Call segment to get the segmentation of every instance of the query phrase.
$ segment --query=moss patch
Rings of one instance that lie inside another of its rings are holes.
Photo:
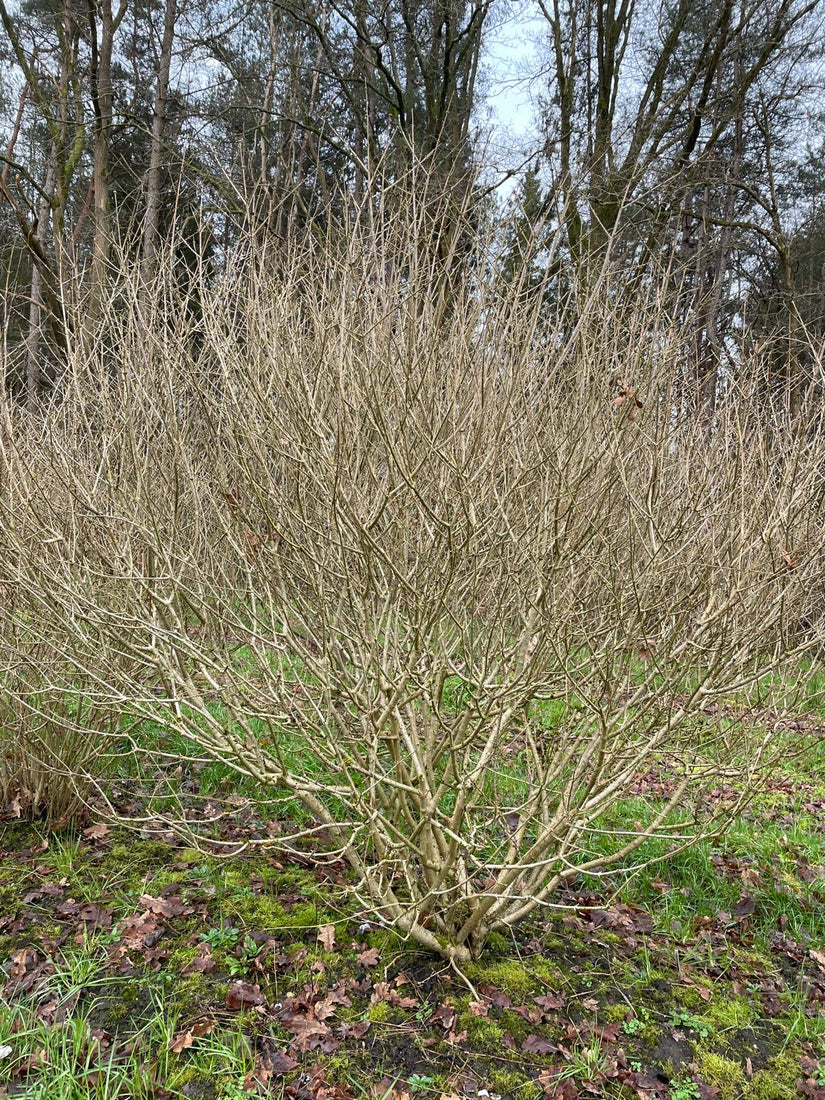
[[[715,999],[706,1006],[703,1015],[713,1026],[718,1031],[738,1029],[748,1027],[755,1019],[755,1013],[752,1003],[741,997],[732,999]]]
[[[750,1100],[792,1100],[797,1097],[796,1082],[800,1076],[799,1060],[788,1053],[783,1053],[771,1059],[765,1067],[754,1075],[747,1085],[744,1095]]]
[[[740,1065],[718,1054],[706,1051],[699,1051],[697,1055],[697,1064],[701,1075],[707,1083],[714,1086],[718,1089],[720,1100],[738,1100],[744,1091],[746,1082],[745,1073]]]
[[[475,981],[483,981],[514,998],[526,997],[531,991],[538,988],[535,974],[530,972],[522,962],[511,959],[504,961],[496,962],[491,965],[480,962],[468,964],[465,968],[468,977]]]

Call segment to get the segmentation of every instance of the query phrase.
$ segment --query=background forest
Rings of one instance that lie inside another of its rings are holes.
[[[818,336],[822,323],[822,11],[816,0],[530,3],[507,0],[408,0],[226,4],[8,4],[2,8],[2,256],[7,390],[35,408],[58,381],[67,333],[99,310],[115,265],[125,260],[150,281],[159,251],[172,247],[175,277],[185,286],[200,265],[219,278],[238,240],[287,240],[315,228],[366,216],[378,193],[369,181],[404,181],[412,165],[426,165],[441,203],[436,246],[457,265],[490,261],[453,241],[452,210],[471,202],[475,227],[506,225],[496,255],[503,272],[535,286],[558,307],[605,270],[622,287],[657,279],[670,288],[693,345],[674,369],[710,403],[736,366],[740,343],[776,338],[771,383],[797,408],[814,377],[802,332]],[[515,76],[529,84],[535,115],[515,144],[484,104]],[[496,58],[502,42],[510,52],[509,68]],[[199,309],[194,289],[186,308]]]

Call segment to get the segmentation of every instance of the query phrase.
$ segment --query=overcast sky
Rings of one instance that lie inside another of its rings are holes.
[[[486,76],[489,85],[488,99],[501,125],[516,132],[526,131],[532,121],[528,74],[535,71],[535,38],[541,24],[521,3],[504,0],[498,11],[508,12],[504,19],[491,29],[487,38],[487,53]]]
[[[482,70],[482,93],[493,132],[492,141],[486,160],[492,170],[496,172],[518,169],[535,153],[537,142],[535,134],[533,99],[539,90],[535,76],[539,67],[536,48],[536,39],[542,24],[535,16],[535,6],[528,0],[501,0],[493,9],[494,23],[488,28],[485,45],[485,58]],[[506,194],[515,183],[511,181],[502,188]]]

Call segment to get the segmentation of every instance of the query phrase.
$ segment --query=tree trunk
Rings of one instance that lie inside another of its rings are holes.
[[[33,259],[32,264],[31,291],[29,306],[28,329],[26,340],[26,404],[29,412],[34,413],[38,409],[42,375],[41,364],[41,338],[44,303],[45,281],[40,264]],[[41,254],[45,253],[48,243],[51,220],[51,199],[56,185],[56,166],[53,158],[50,164],[38,211],[38,220],[33,236]]]
[[[160,223],[161,197],[163,173],[163,151],[167,112],[170,75],[177,7],[176,0],[166,0],[163,35],[159,60],[155,101],[153,114],[151,148],[146,187],[146,206],[142,246],[141,277],[144,289],[150,284],[155,271]]]
[[[97,315],[105,286],[111,246],[111,222],[109,176],[109,155],[113,107],[112,77],[111,72],[114,34],[125,11],[126,0],[122,3],[117,15],[113,16],[111,0],[100,0],[100,36],[99,41],[94,0],[91,1],[89,11],[91,54],[91,81],[94,116],[93,175],[94,219],[94,230],[92,264],[92,299],[90,314]]]

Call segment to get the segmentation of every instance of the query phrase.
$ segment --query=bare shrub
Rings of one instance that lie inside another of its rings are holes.
[[[114,718],[93,703],[86,692],[63,662],[55,662],[51,676],[42,653],[18,653],[7,655],[0,682],[0,806],[9,816],[33,818],[42,821],[48,829],[61,829],[86,817],[91,796],[106,775],[110,761],[111,739],[118,727]]]
[[[819,444],[777,418],[746,363],[711,411],[683,415],[682,333],[652,293],[629,304],[613,302],[609,285],[548,322],[535,303],[480,273],[445,304],[443,270],[386,225],[367,239],[357,232],[334,253],[260,262],[202,291],[203,317],[196,355],[181,310],[158,297],[150,326],[126,275],[92,357],[75,356],[62,403],[50,411],[37,437],[13,424],[6,449],[0,563],[19,594],[12,620],[59,651],[109,703],[167,723],[199,749],[302,804],[355,870],[363,903],[427,948],[459,961],[479,952],[489,932],[554,903],[561,885],[651,857],[645,842],[657,839],[659,856],[719,830],[781,751],[770,725],[706,711],[712,701],[735,694],[754,705],[791,698],[803,648],[797,629],[806,594],[820,580],[823,507]],[[615,825],[608,815],[651,767],[663,796],[645,824]],[[741,792],[716,818],[698,814],[696,793],[723,777]]]

